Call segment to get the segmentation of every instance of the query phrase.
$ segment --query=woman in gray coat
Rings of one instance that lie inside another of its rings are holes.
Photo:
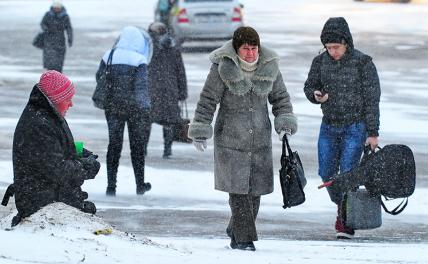
[[[293,113],[289,95],[284,84],[278,65],[278,55],[265,47],[261,47],[258,34],[252,27],[240,27],[234,33],[233,40],[228,42],[222,47],[214,51],[210,56],[212,65],[198,102],[194,118],[189,130],[189,137],[193,139],[196,147],[199,151],[204,151],[206,147],[206,140],[212,137],[213,129],[211,125],[217,104],[220,105],[214,130],[215,189],[229,193],[229,202],[232,213],[228,227],[226,231],[231,240],[230,246],[234,249],[249,250],[255,251],[254,241],[258,240],[255,223],[260,203],[260,196],[273,192],[273,177],[271,123],[269,117],[267,102],[271,104],[274,117],[274,126],[277,133],[282,134],[286,132],[293,134],[297,131],[297,120]]]

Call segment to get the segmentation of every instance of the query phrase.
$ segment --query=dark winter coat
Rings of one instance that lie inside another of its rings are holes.
[[[378,136],[379,124],[379,104],[381,91],[377,71],[371,57],[354,48],[352,37],[347,24],[343,18],[331,18],[326,23],[321,35],[331,32],[341,35],[348,45],[346,53],[340,60],[336,61],[325,51],[321,54],[315,57],[312,63],[304,89],[306,96],[312,103],[318,104],[314,97],[314,91],[318,90],[329,94],[328,100],[320,105],[323,113],[323,122],[328,124],[340,126],[347,125],[358,122],[365,122],[367,128],[368,136]]]
[[[115,47],[112,59],[111,78],[111,88],[107,93],[107,100],[105,110],[120,112],[139,111],[150,109],[150,97],[148,89],[148,71],[147,67],[148,61],[148,56],[144,51],[146,47],[143,36],[140,31],[133,27],[126,27],[122,33],[118,42]],[[105,70],[109,55],[112,50],[108,50],[104,55],[96,75],[96,81],[99,82],[101,75]]]
[[[45,205],[55,202],[62,202],[80,209],[83,209],[83,200],[87,198],[87,193],[81,191],[81,187],[89,172],[84,168],[77,155],[72,134],[65,119],[60,115],[49,101],[35,85],[31,93],[30,98],[19,120],[14,134],[13,147],[13,159],[15,198],[16,207],[23,218],[35,212]]]
[[[238,57],[232,45],[232,41],[228,41],[224,46],[214,51],[210,57],[212,65],[198,102],[193,121],[189,129],[189,137],[194,138],[212,138],[213,130],[211,125],[217,104],[220,104],[214,130],[215,189],[229,193],[259,195],[271,193],[273,189],[272,133],[268,110],[267,101],[272,105],[272,112],[275,117],[274,124],[277,133],[288,128],[294,134],[297,129],[297,121],[293,113],[289,95],[286,89],[278,64],[278,55],[269,49],[261,47],[259,57],[258,64],[251,81],[245,79],[243,72],[239,65]]]
[[[153,43],[154,47],[153,52],[153,59],[149,66],[149,88],[152,101],[151,117],[152,121],[164,125],[177,123],[180,119],[180,114],[179,101],[185,100],[187,97],[187,83],[184,65],[181,54],[178,48],[174,46],[171,38],[167,35],[160,37],[154,34],[152,35]]]
[[[64,30],[67,34],[69,47],[73,42],[73,32],[70,20],[68,15],[64,7],[63,7],[61,12],[57,13],[54,12],[52,7],[44,16],[41,23],[41,27],[44,32],[43,63],[44,68],[51,70],[56,70],[61,72],[64,61],[66,48]]]

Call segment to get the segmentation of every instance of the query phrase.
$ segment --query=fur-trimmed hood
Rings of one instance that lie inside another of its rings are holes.
[[[252,89],[257,95],[267,95],[272,89],[273,82],[275,81],[279,72],[279,63],[278,65],[279,56],[273,51],[262,46],[259,50],[259,56],[257,69],[255,71],[251,81],[244,78],[243,72],[239,65],[238,56],[232,45],[232,41],[231,40],[218,49],[214,50],[210,55],[211,62],[219,65],[218,68],[220,76],[222,80],[233,94],[239,95],[243,95],[247,93]]]

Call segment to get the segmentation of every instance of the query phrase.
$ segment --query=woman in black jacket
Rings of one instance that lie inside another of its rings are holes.
[[[123,136],[125,124],[127,124],[128,128],[131,152],[131,158],[135,176],[137,194],[143,194],[151,189],[150,183],[144,181],[145,151],[148,139],[148,135],[150,127],[150,99],[147,82],[147,65],[149,61],[150,53],[149,36],[144,34],[140,29],[132,26],[128,26],[123,29],[117,43],[113,49],[106,51],[100,64],[96,77],[98,83],[101,76],[106,69],[109,56],[112,55],[111,68],[111,74],[109,79],[110,85],[107,94],[104,108],[109,132],[109,142],[107,154],[107,170],[108,182],[106,194],[113,197],[116,193],[117,174],[123,142]]]
[[[41,27],[44,33],[43,60],[43,67],[48,70],[55,70],[62,73],[66,50],[66,46],[64,32],[67,32],[68,44],[71,48],[73,41],[73,32],[70,20],[65,8],[60,2],[56,1],[52,5],[50,9],[44,16],[41,23]]]
[[[151,114],[151,121],[163,126],[164,148],[163,158],[168,158],[173,154],[171,149],[175,132],[178,128],[177,126],[181,121],[181,110],[179,106],[179,101],[184,101],[187,97],[187,83],[185,70],[180,50],[176,47],[173,39],[167,32],[167,28],[164,23],[154,22],[149,26],[149,32],[153,41],[153,59],[149,66],[149,86],[152,103]]]
[[[47,71],[41,77],[39,83],[34,86],[27,104],[19,120],[14,134],[13,147],[13,158],[14,180],[13,186],[18,214],[14,219],[12,225],[16,225],[23,217],[27,217],[46,205],[55,202],[62,202],[88,213],[95,213],[96,209],[94,204],[84,200],[89,196],[80,189],[85,179],[94,179],[100,167],[97,156],[86,150],[82,158],[77,154],[72,134],[65,119],[66,112],[72,105],[72,98],[75,92],[74,86],[66,76],[56,71]]]

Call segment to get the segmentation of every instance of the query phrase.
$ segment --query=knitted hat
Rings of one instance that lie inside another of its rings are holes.
[[[328,43],[336,43],[345,44],[346,42],[345,38],[341,35],[336,33],[330,32],[329,33],[325,33],[321,35],[321,41],[323,45],[326,45]]]
[[[61,73],[54,70],[49,70],[42,74],[39,81],[38,86],[40,90],[53,104],[57,104],[72,98],[75,93],[75,88],[73,84],[68,77]]]
[[[61,2],[59,1],[53,1],[52,6],[54,8],[62,8],[63,6]]]
[[[251,27],[238,27],[240,28],[236,29],[233,35],[233,39],[232,43],[235,50],[236,51],[243,45],[245,44],[257,46],[260,48],[260,39],[258,34],[256,30]]]

